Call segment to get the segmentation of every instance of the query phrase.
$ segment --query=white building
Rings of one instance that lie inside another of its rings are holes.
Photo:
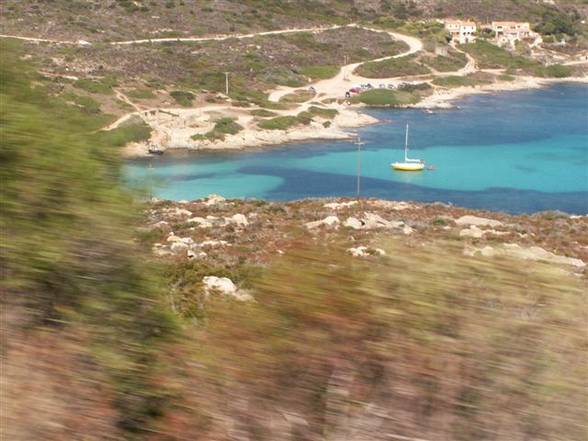
[[[471,43],[476,41],[476,35],[477,27],[476,23],[471,21],[453,20],[447,20],[443,23],[445,24],[445,28],[451,35],[453,41],[462,44]]]
[[[492,22],[491,28],[495,32],[497,44],[501,46],[507,44],[514,46],[517,41],[521,41],[526,39],[535,38],[536,34],[531,31],[530,24],[526,22],[500,21]]]

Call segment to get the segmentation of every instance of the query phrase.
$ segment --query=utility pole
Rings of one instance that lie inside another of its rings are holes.
[[[225,76],[225,93],[228,98],[229,95],[229,72],[224,72]]]
[[[355,144],[357,145],[357,196],[358,200],[360,198],[361,180],[361,146],[365,144],[365,143],[360,140],[362,139],[358,136]]]

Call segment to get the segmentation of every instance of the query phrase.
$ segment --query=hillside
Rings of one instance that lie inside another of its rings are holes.
[[[555,0],[551,2],[540,2],[532,0],[499,0],[491,2],[484,0],[455,1],[451,0],[328,0],[324,1],[314,0],[248,0],[244,1],[226,0],[205,1],[185,0],[105,0],[55,0],[51,1],[35,0],[24,2],[16,0],[6,0],[3,4],[3,11],[1,19],[3,33],[16,33],[21,35],[55,39],[86,39],[105,41],[155,37],[195,35],[236,32],[241,33],[291,27],[308,27],[319,24],[347,23],[359,20],[371,20],[380,16],[391,16],[401,19],[418,18],[471,17],[479,20],[512,19],[529,20],[537,24],[547,13],[560,13],[586,15],[588,6],[584,0]]]

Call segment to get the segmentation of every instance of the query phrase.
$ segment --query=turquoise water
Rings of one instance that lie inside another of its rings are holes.
[[[392,199],[446,202],[468,207],[507,211],[515,213],[557,209],[573,213],[588,213],[588,86],[565,84],[545,89],[468,97],[461,101],[457,110],[441,111],[429,114],[419,110],[370,110],[383,123],[358,130],[365,144],[361,153],[362,173],[362,195]],[[199,198],[214,193],[233,198],[259,198],[284,200],[330,196],[354,196],[356,189],[357,156],[356,146],[348,142],[325,141],[290,145],[263,150],[238,153],[164,155],[159,158],[130,162],[126,168],[127,178],[153,188],[155,196],[174,200]],[[422,158],[436,170],[419,173],[394,172],[388,164],[403,157],[404,127],[407,122],[411,127],[411,157]]]

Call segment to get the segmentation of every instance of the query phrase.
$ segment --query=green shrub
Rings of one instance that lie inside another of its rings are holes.
[[[259,77],[264,83],[287,86],[290,87],[300,87],[305,85],[306,83],[305,79],[301,77],[288,68],[279,66],[273,66],[266,69],[260,73]]]
[[[151,99],[155,98],[155,95],[152,90],[145,88],[137,88],[126,92],[126,95],[132,98],[139,99]]]
[[[395,91],[387,89],[373,89],[362,93],[352,98],[352,102],[365,104],[369,106],[374,106],[378,107],[383,106],[397,106],[413,104],[417,103],[419,100],[419,95],[404,91]]]
[[[573,75],[573,70],[570,66],[566,66],[558,64],[554,65],[537,67],[530,70],[530,72],[535,76],[543,77],[560,78],[564,78],[569,77]]]
[[[258,122],[258,127],[267,130],[286,130],[299,124],[300,123],[299,119],[295,116],[279,116],[274,118]]]
[[[230,134],[234,135],[243,130],[243,127],[234,120],[236,119],[229,117],[224,117],[216,122],[213,130],[220,133],[226,134]]]
[[[236,122],[234,118],[229,117],[225,117],[218,120],[215,124],[214,128],[205,134],[195,134],[190,138],[196,141],[207,140],[211,141],[222,140],[225,140],[225,135],[229,134],[233,135],[238,133],[244,128]]]
[[[315,95],[315,93],[309,90],[304,89],[300,89],[293,92],[283,96],[280,100],[281,103],[289,104],[294,103],[302,103],[311,100]]]
[[[151,127],[141,120],[137,122],[133,122],[129,124],[121,126],[115,129],[108,131],[100,131],[97,135],[101,140],[101,141],[117,147],[122,147],[131,142],[136,142],[147,141],[150,137],[152,131]]]
[[[301,74],[309,77],[314,80],[324,79],[328,79],[336,76],[340,69],[338,66],[328,65],[315,65],[303,67],[300,71]]]
[[[439,55],[434,57],[427,57],[423,58],[422,62],[428,66],[438,71],[443,72],[447,72],[456,71],[466,66],[467,62],[467,57],[462,53],[456,52],[452,52],[447,56],[443,56]]]
[[[473,86],[485,84],[489,84],[493,82],[493,78],[491,75],[479,72],[481,73],[476,73],[465,76],[455,76],[439,77],[433,80],[433,84],[443,87],[450,88],[460,87],[467,86]]]
[[[113,93],[113,87],[117,85],[116,79],[112,77],[106,77],[99,80],[85,79],[79,79],[73,83],[74,87],[84,90],[90,93],[101,94],[108,95]]]
[[[338,114],[338,110],[334,109],[329,109],[315,106],[311,106],[310,108],[309,106],[308,112],[313,116],[321,117],[322,118],[327,119],[331,119],[335,118]]]
[[[272,117],[277,115],[276,113],[265,109],[255,109],[251,111],[250,110],[250,114],[254,116],[263,117]]]
[[[100,104],[95,100],[89,96],[80,96],[73,93],[67,93],[63,95],[64,100],[70,101],[74,103],[82,109],[84,113],[91,114],[97,114],[101,113]]]
[[[184,91],[176,91],[178,90],[170,92],[170,96],[172,96],[178,104],[185,107],[189,107],[192,105],[192,101],[195,99],[195,95],[190,92]]]

